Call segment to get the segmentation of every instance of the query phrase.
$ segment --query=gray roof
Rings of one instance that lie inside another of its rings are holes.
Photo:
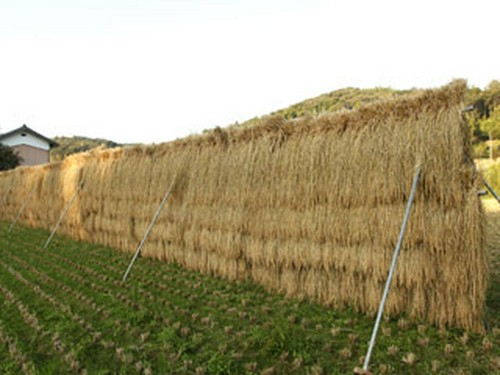
[[[46,137],[35,131],[24,124],[24,125],[18,128],[6,133],[0,135],[0,142],[3,139],[21,132],[28,133],[47,142],[50,146],[51,147],[57,147],[59,144],[53,140]]]

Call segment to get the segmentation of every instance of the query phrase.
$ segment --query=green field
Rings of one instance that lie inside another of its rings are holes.
[[[0,374],[9,374],[344,374],[352,373],[353,368],[362,365],[374,319],[349,310],[335,311],[306,300],[290,299],[278,294],[268,292],[249,282],[231,282],[140,257],[126,284],[122,286],[121,279],[131,256],[102,246],[78,242],[57,236],[48,250],[40,249],[49,235],[48,231],[18,227],[10,234],[6,234],[9,223],[0,223]],[[384,320],[372,359],[372,370],[378,374],[500,374],[500,274],[498,270],[500,257],[500,214],[490,213],[488,222],[489,246],[492,250],[492,275],[485,321],[488,330],[484,336],[453,329],[439,330],[425,322],[411,323],[405,318]]]

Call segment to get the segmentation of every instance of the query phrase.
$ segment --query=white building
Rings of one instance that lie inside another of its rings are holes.
[[[0,135],[0,143],[10,147],[22,158],[21,165],[36,165],[50,162],[50,149],[59,145],[54,141],[36,132],[25,125],[21,127],[13,130],[7,133]]]

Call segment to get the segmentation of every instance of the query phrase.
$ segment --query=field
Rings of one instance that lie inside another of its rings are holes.
[[[338,311],[304,300],[299,300],[268,292],[251,282],[232,282],[186,270],[174,264],[167,264],[140,257],[125,286],[120,281],[131,256],[112,249],[72,240],[58,236],[47,250],[40,249],[50,233],[44,230],[16,227],[11,234],[7,234],[9,223],[0,223],[0,373],[5,374],[86,374],[336,374],[352,373],[353,368],[361,365],[374,320],[350,309]],[[492,276],[488,297],[485,336],[454,329],[438,329],[423,322],[411,323],[403,317],[383,321],[371,365],[376,374],[500,374],[500,212],[490,211],[488,218],[489,246],[493,251],[491,262]]]
[[[309,298],[336,309],[352,308],[373,316],[378,308],[414,175],[419,169],[421,177],[401,254],[401,261],[386,306],[387,316],[397,317],[401,315],[445,328],[450,326],[481,332],[489,277],[484,228],[485,217],[476,193],[481,183],[472,159],[469,129],[461,114],[466,83],[459,80],[437,90],[423,90],[409,96],[363,106],[356,110],[325,113],[318,117],[289,120],[273,115],[250,127],[219,128],[164,144],[128,147],[77,154],[57,163],[17,169],[0,174],[1,220],[12,221],[19,215],[20,222],[29,227],[49,229],[70,201],[75,198],[58,232],[72,238],[130,252],[140,240],[167,189],[171,189],[171,197],[143,251],[143,256],[177,264],[187,269],[232,280],[252,280],[265,288],[295,298]]]

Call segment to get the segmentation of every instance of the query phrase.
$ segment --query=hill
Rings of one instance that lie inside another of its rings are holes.
[[[240,124],[236,123],[232,126],[252,126],[269,117],[276,116],[291,119],[307,116],[315,117],[325,113],[355,109],[370,103],[414,94],[420,89],[398,90],[380,87],[369,89],[363,89],[350,87],[337,90],[302,101],[285,108],[277,110],[261,117],[255,117]],[[500,112],[500,81],[492,80],[486,88],[468,87],[465,96],[465,106],[470,109],[464,114],[471,131],[475,158],[487,158],[489,154],[487,140],[492,139],[500,139],[500,124],[498,120]],[[496,148],[495,153],[500,152],[500,147]]]
[[[309,115],[315,116],[327,112],[333,112],[345,109],[356,109],[364,105],[377,101],[389,99],[408,94],[415,90],[406,91],[396,90],[389,88],[360,89],[351,87],[338,90],[294,104],[287,108],[276,111],[274,114],[281,115],[288,119]]]
[[[262,117],[275,116],[280,116],[286,119],[292,119],[304,116],[311,116],[315,117],[324,113],[355,109],[373,102],[395,98],[402,95],[407,95],[417,90],[397,90],[389,88],[379,88],[363,89],[350,87],[337,90],[304,100],[285,108],[275,111]],[[261,117],[255,117],[241,124],[243,126],[250,126],[260,121]]]
[[[288,107],[277,110],[263,116],[250,119],[241,123],[235,123],[230,126],[252,126],[269,117],[276,116],[291,119],[307,116],[315,117],[325,113],[355,109],[365,105],[371,103],[413,94],[420,89],[398,90],[386,87],[381,87],[365,89],[349,87],[327,93],[293,104]],[[484,125],[493,114],[496,107],[500,107],[500,82],[493,79],[484,90],[476,87],[470,87],[467,91],[465,104],[473,109],[466,114],[467,121],[471,129],[472,139],[476,158],[488,157],[488,149],[487,142],[489,135]],[[101,146],[105,148],[118,147],[122,145],[112,141],[103,139],[76,136],[74,137],[56,137],[55,141],[60,145],[51,151],[52,160],[61,160],[68,155],[89,150]],[[493,133],[495,140],[500,134],[500,123]],[[208,129],[204,132],[209,132],[214,129]]]
[[[54,139],[59,145],[51,150],[51,160],[56,161],[64,159],[66,156],[77,153],[82,152],[88,151],[97,147],[108,148],[120,147],[122,145],[115,142],[108,140],[96,138],[91,138],[79,136],[75,136],[73,137],[55,137]]]

